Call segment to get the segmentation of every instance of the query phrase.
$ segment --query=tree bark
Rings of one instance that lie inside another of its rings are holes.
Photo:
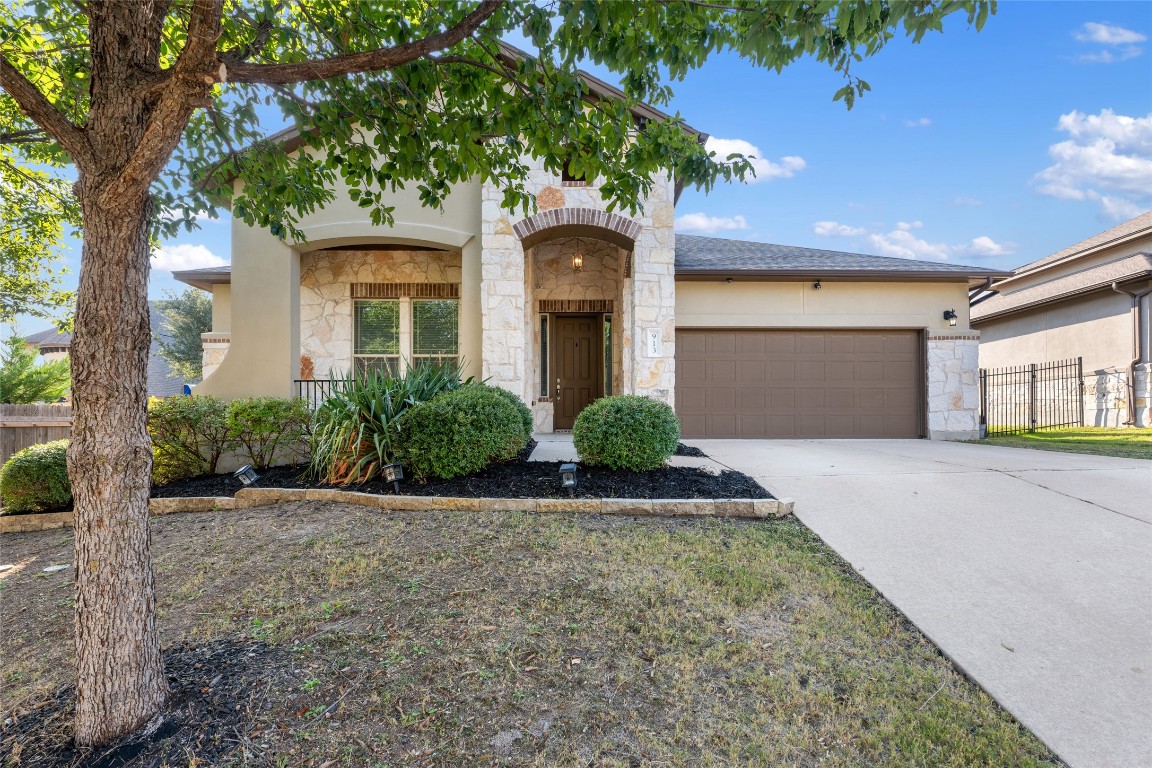
[[[147,294],[150,250],[149,231],[151,204],[146,193],[111,206],[101,203],[100,180],[82,173],[77,188],[82,205],[84,241],[72,355],[74,416],[68,461],[76,512],[75,528],[77,689],[75,739],[78,745],[100,745],[141,727],[163,706],[168,693],[156,625],[148,505],[153,453],[147,429],[147,363],[151,338]]]

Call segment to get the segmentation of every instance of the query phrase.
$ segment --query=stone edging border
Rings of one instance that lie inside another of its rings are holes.
[[[584,514],[611,514],[653,516],[708,516],[764,519],[784,517],[793,513],[794,503],[791,499],[521,499],[450,497],[394,496],[326,489],[281,489],[248,488],[237,491],[234,497],[186,497],[149,499],[150,511],[153,516],[193,512],[204,512],[251,508],[296,501],[325,501],[351,504],[391,511],[472,511],[481,512],[510,511],[534,513],[574,512]],[[0,533],[25,532],[70,527],[73,522],[73,511],[30,515],[0,516]]]

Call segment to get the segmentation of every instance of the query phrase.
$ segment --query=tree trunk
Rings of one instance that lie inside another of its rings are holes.
[[[143,726],[163,705],[168,693],[156,627],[154,586],[150,554],[148,502],[152,463],[151,445],[147,429],[147,368],[150,334],[147,288],[150,255],[149,226],[152,210],[147,193],[111,201],[99,194],[100,180],[81,173],[77,188],[82,208],[84,237],[74,338],[71,351],[74,415],[68,461],[76,512],[75,531],[77,686],[75,738],[78,745],[100,745]]]

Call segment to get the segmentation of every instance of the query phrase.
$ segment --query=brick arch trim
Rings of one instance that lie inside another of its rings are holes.
[[[513,225],[514,232],[521,241],[523,247],[527,249],[546,241],[560,237],[590,237],[607,241],[631,251],[634,247],[642,228],[640,223],[616,214],[589,208],[559,208],[540,212]]]

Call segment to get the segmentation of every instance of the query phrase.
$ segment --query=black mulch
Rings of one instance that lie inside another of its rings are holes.
[[[688,457],[707,458],[707,455],[701,449],[691,446],[686,445],[682,443],[678,443],[674,455]]]
[[[179,765],[219,765],[258,753],[258,747],[252,743],[255,714],[263,709],[267,692],[290,684],[291,673],[286,652],[256,641],[223,640],[196,647],[177,647],[164,652],[165,669],[172,694],[165,710],[139,732],[118,743],[97,749],[75,747],[71,738],[75,691],[73,686],[64,687],[32,710],[9,713],[0,729],[0,765],[27,768],[151,768]]]
[[[672,467],[640,472],[578,465],[578,482],[574,495],[578,498],[694,499],[729,498],[772,498],[770,494],[748,475],[734,471],[723,471],[718,476],[692,467]],[[409,480],[400,484],[400,495],[425,496],[513,498],[566,498],[569,494],[559,483],[559,462],[527,462],[533,442],[517,458],[493,465],[479,473],[450,480],[432,480],[422,483]],[[242,485],[230,475],[209,475],[152,487],[152,497],[232,496]],[[337,488],[313,481],[304,476],[305,466],[271,468],[263,472],[255,487],[272,488]],[[379,480],[339,489],[387,495],[395,494],[392,485]],[[684,446],[685,450],[697,452],[678,455],[705,456],[698,450]]]

